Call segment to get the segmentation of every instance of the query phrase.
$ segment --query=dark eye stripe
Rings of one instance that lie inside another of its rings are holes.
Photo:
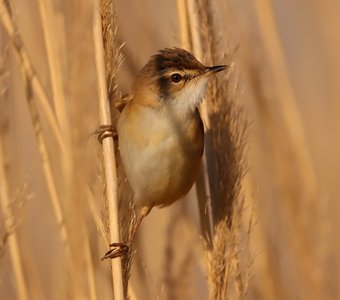
[[[194,76],[188,75],[190,74],[185,74],[183,77],[185,81],[191,80],[190,79]]]
[[[182,75],[178,73],[172,73],[172,75],[165,74],[158,77],[158,82],[159,90],[161,97],[165,97],[169,96],[169,91],[170,93],[171,86],[176,85],[180,82],[181,82],[184,84],[191,80],[195,80],[196,76],[193,74],[184,73],[183,75]],[[173,75],[177,75],[176,74],[180,76],[181,78],[178,82],[174,82],[172,78]]]

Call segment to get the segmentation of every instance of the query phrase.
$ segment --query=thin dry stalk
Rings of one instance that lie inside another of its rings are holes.
[[[85,233],[84,238],[85,236],[84,247],[84,254],[86,266],[87,274],[87,280],[89,288],[90,295],[89,296],[90,299],[95,300],[97,299],[95,274],[90,244],[90,242],[88,237]]]
[[[96,225],[97,229],[104,240],[105,240],[106,244],[110,244],[110,243],[107,236],[104,223],[99,212],[99,210],[96,204],[95,200],[97,200],[93,194],[93,193],[89,188],[87,193],[88,195],[88,204],[92,218],[93,218],[94,222]]]
[[[21,38],[17,33],[14,23],[12,22],[11,15],[4,1],[2,0],[0,2],[0,18],[7,33],[13,45],[14,53],[17,59],[25,73],[29,75],[33,94],[36,95],[36,99],[33,99],[33,101],[39,101],[42,108],[45,114],[46,118],[50,125],[53,133],[63,154],[65,151],[64,147],[63,138],[59,126],[52,109],[47,95],[39,79],[36,74],[27,54],[23,45]]]
[[[9,235],[7,236],[10,253],[16,284],[18,296],[18,299],[23,300],[29,299],[25,277],[22,262],[22,258],[17,235],[14,229],[14,212],[10,208],[10,198],[8,188],[8,182],[6,174],[6,162],[3,151],[4,147],[3,148],[2,138],[0,134],[0,180],[1,184],[0,191],[0,195],[1,207],[5,221],[6,231]]]
[[[3,218],[0,221],[0,258],[2,258],[3,257],[5,252],[5,248],[7,244],[10,233],[6,231],[5,219],[4,221]],[[2,268],[0,264],[0,271],[2,271]]]
[[[29,276],[27,279],[30,295],[30,299],[39,300],[43,300],[48,299],[46,291],[44,288],[44,286],[42,278],[43,275],[40,273],[35,259],[32,255],[32,253],[29,248],[25,247],[25,251],[24,258],[25,269],[28,270]]]
[[[180,280],[177,280],[177,285],[174,294],[173,300],[182,299],[192,299],[192,292],[190,288],[192,284],[191,280],[196,277],[193,269],[194,265],[193,257],[191,251],[188,251],[180,265],[176,275],[177,278],[180,278]]]
[[[189,27],[188,18],[187,1],[185,0],[177,0],[177,10],[179,25],[179,31],[180,37],[181,47],[189,51],[190,51],[192,47],[191,45]]]
[[[202,46],[201,42],[200,31],[200,22],[198,12],[197,2],[194,0],[187,0],[187,6],[188,12],[186,13],[189,17],[189,22],[190,34],[192,42],[192,50],[195,56],[200,60],[204,59],[203,58]]]
[[[197,246],[199,241],[197,240],[196,231],[190,221],[186,218],[178,211],[177,213],[173,214],[167,228],[167,232],[165,234],[167,237],[165,248],[162,280],[163,284],[164,295],[162,298],[169,300],[182,299],[192,299],[192,284],[196,278],[194,268],[196,262],[201,262],[201,254]],[[177,245],[181,245],[181,251],[179,251]],[[201,266],[197,266],[199,269]]]
[[[69,195],[69,183],[72,181],[67,176],[71,174],[70,169],[72,165],[71,161],[70,136],[70,129],[69,120],[66,108],[66,101],[63,82],[63,71],[66,49],[63,48],[65,38],[63,32],[63,16],[55,12],[52,2],[44,0],[39,0],[38,3],[42,24],[42,26],[47,53],[47,57],[49,66],[49,71],[51,80],[52,92],[56,114],[61,132],[63,137],[63,143],[65,151],[64,155],[61,160],[62,165],[63,181],[65,190],[65,195]]]
[[[38,82],[34,79],[33,70],[27,67],[28,61],[26,56],[21,51],[22,47],[18,47],[14,43],[14,48],[19,60],[22,76],[24,81],[29,110],[30,112],[33,125],[42,162],[43,169],[49,193],[56,219],[60,228],[61,236],[63,242],[69,257],[69,249],[67,241],[68,237],[67,231],[64,223],[64,219],[60,201],[57,190],[55,179],[53,174],[51,165],[46,144],[45,139],[42,133],[40,118],[38,113],[38,109],[36,105],[35,100],[33,96],[33,88],[34,82]],[[18,36],[16,40],[20,40]]]
[[[38,1],[47,52],[54,104],[56,109],[56,113],[63,136],[63,141],[65,146],[66,154],[61,158],[63,179],[63,197],[67,199],[75,199],[72,196],[72,190],[74,187],[74,181],[80,180],[80,176],[75,174],[76,164],[78,160],[73,159],[71,143],[72,143],[71,133],[75,131],[71,129],[68,111],[65,103],[69,103],[64,92],[63,67],[65,65],[63,57],[66,57],[65,40],[63,29],[64,20],[63,15],[57,13],[54,8],[51,2],[43,0]],[[83,234],[83,244],[84,258],[87,269],[87,283],[90,293],[90,299],[97,300],[94,272],[89,240],[87,234]],[[82,125],[79,121],[77,124],[73,124],[73,126]],[[82,228],[87,228],[86,224],[83,224]],[[79,157],[78,153],[75,153],[75,157]],[[81,185],[75,184],[79,187]]]
[[[199,22],[197,8],[196,4],[194,0],[187,0],[185,1],[177,1],[177,10],[179,15],[180,25],[180,32],[182,44],[182,47],[188,47],[198,59],[202,59],[202,51],[199,30]],[[211,194],[209,184],[209,180],[207,170],[207,149],[203,158],[203,165],[196,183],[196,193],[198,201],[199,212],[200,216],[201,230],[202,235],[211,247],[213,229],[211,217],[211,208],[208,200]],[[204,101],[200,107],[200,113],[205,126],[205,130],[209,130],[209,118],[207,114],[206,105]],[[187,21],[187,16],[189,16],[189,24]]]
[[[257,19],[259,26],[259,32],[263,41],[267,57],[272,68],[275,86],[278,90],[277,95],[281,101],[276,101],[280,108],[289,140],[287,140],[292,148],[297,160],[301,167],[296,169],[301,173],[305,194],[305,200],[312,199],[318,189],[314,167],[312,161],[310,152],[308,148],[300,115],[297,107],[295,94],[290,79],[289,73],[282,48],[278,33],[274,15],[272,5],[270,0],[254,1],[254,6]]]
[[[68,240],[68,234],[64,222],[64,218],[55,180],[47,148],[45,139],[42,132],[40,117],[39,117],[37,104],[33,94],[35,93],[39,94],[37,98],[41,100],[41,104],[46,108],[45,111],[52,127],[52,130],[59,141],[60,132],[51,109],[46,95],[41,85],[36,76],[32,66],[24,49],[20,35],[16,34],[15,26],[11,21],[10,15],[2,0],[0,3],[0,17],[9,36],[13,46],[14,52],[19,63],[21,73],[23,78],[28,106],[36,137],[41,159],[46,182],[55,217],[60,228],[61,238],[64,245],[67,258],[70,260],[70,250]],[[64,149],[63,142],[60,136],[60,145],[62,150]]]
[[[277,173],[281,186],[283,198],[287,201],[282,202],[286,207],[282,212],[287,214],[286,219],[290,218],[294,233],[292,242],[294,254],[296,258],[295,266],[300,274],[302,287],[298,292],[311,299],[319,299],[322,294],[322,285],[320,273],[320,247],[315,248],[314,244],[320,244],[322,226],[318,225],[318,227],[311,231],[311,227],[315,224],[326,224],[321,216],[322,202],[319,198],[319,187],[315,170],[306,138],[300,114],[297,105],[297,101],[291,81],[290,76],[275,20],[275,16],[271,1],[263,0],[254,2],[255,13],[264,50],[264,54],[269,63],[269,75],[272,81],[272,85],[275,90],[275,107],[266,97],[262,97],[266,102],[262,104],[269,122],[273,143],[277,153],[276,164],[279,169]],[[281,142],[284,148],[276,147],[278,140],[276,136],[278,132],[285,138]],[[267,89],[267,82],[259,86],[259,93],[265,95],[264,91]],[[270,115],[277,105],[276,115]],[[258,64],[257,68],[263,72],[263,67]],[[283,153],[286,148],[288,153]]]
[[[165,258],[165,262],[163,268],[163,281],[165,288],[166,299],[169,300],[175,299],[176,287],[176,281],[177,281],[174,277],[173,271],[174,265],[174,256],[175,252],[173,246],[174,243],[178,243],[178,239],[175,239],[175,232],[178,222],[179,218],[179,214],[173,214],[172,218],[169,223],[166,234],[167,238],[164,253]]]
[[[69,252],[68,235],[67,230],[64,221],[64,215],[62,209],[62,207],[58,193],[55,178],[52,169],[51,162],[49,156],[45,139],[42,133],[41,123],[37,108],[35,104],[31,88],[31,84],[29,75],[22,69],[22,75],[25,82],[26,95],[28,99],[29,109],[31,116],[39,150],[42,163],[43,171],[45,176],[44,177],[46,181],[49,194],[53,209],[61,234],[61,238],[65,248],[67,257],[71,254]]]
[[[133,288],[130,286],[129,289],[128,294],[129,292],[129,300],[137,300],[141,298],[137,298],[136,294]]]
[[[105,172],[107,201],[109,210],[110,232],[110,236],[111,242],[120,242],[118,210],[117,183],[117,177],[113,139],[109,138],[103,139],[103,152]],[[111,115],[109,102],[107,92],[107,88],[105,72],[105,64],[103,44],[102,26],[101,21],[100,6],[98,1],[95,1],[94,6],[94,19],[93,30],[95,45],[95,51],[97,72],[99,97],[100,116],[100,120],[103,125],[111,125]],[[121,259],[119,258],[111,261],[115,300],[124,300],[124,288],[123,283]]]
[[[64,22],[63,17],[60,13],[58,14],[53,7],[53,3],[45,0],[39,0],[38,3],[41,19],[47,53],[52,89],[54,104],[59,124],[63,132],[63,138],[65,138],[65,134],[68,130],[69,126],[67,126],[69,122],[66,110],[66,101],[64,93],[62,66],[65,64],[62,53],[65,53],[63,46],[65,44],[63,31],[64,27],[63,26]]]
[[[187,0],[187,7],[188,11],[187,14],[189,17],[189,21],[190,35],[192,43],[192,47],[191,51],[198,59],[202,61],[204,59],[202,46],[200,32],[201,25],[198,13],[198,8],[196,0]],[[210,121],[208,115],[207,109],[206,102],[203,102],[200,107],[200,113],[207,131],[210,127]],[[182,28],[184,26],[181,26],[181,30]]]
[[[156,285],[154,278],[153,278],[148,270],[146,265],[144,264],[146,263],[142,263],[142,265],[145,275],[147,278],[150,284],[149,284],[151,288],[153,296],[153,299],[160,300],[161,300],[160,291]]]
[[[114,125],[117,119],[119,107],[123,108],[127,101],[132,98],[128,95],[119,99],[117,96],[118,92],[116,76],[123,60],[122,48],[124,44],[118,42],[117,35],[117,20],[112,0],[101,0],[101,16],[103,36],[103,41],[105,57],[106,77],[108,88],[108,97],[110,102],[111,112],[111,119]],[[122,240],[129,241],[133,230],[138,219],[135,214],[134,207],[128,203],[131,203],[131,189],[123,183],[118,183],[119,197],[120,208],[119,224],[121,224],[120,235]],[[130,251],[123,259],[123,273],[124,293],[127,298],[128,293],[128,287],[130,276],[130,271],[134,255],[134,251]],[[126,176],[120,162],[119,155],[117,160],[118,174],[118,178],[126,179]]]

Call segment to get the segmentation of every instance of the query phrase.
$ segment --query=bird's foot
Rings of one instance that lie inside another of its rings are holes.
[[[100,144],[102,144],[103,140],[104,139],[108,137],[112,137],[115,141],[116,139],[117,141],[118,137],[117,133],[113,125],[101,125],[94,133],[98,135],[97,138]]]
[[[119,257],[125,256],[129,251],[129,246],[123,243],[113,243],[109,246],[113,248],[111,249],[103,256],[101,260],[104,260],[109,258],[112,259]]]

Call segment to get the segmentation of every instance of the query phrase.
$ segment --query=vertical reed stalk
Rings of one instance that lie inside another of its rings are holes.
[[[280,106],[285,126],[289,140],[290,146],[300,165],[298,169],[304,181],[303,185],[306,193],[306,200],[312,198],[318,190],[316,177],[314,167],[312,162],[311,155],[306,143],[304,131],[297,105],[293,87],[290,81],[290,77],[278,32],[274,16],[271,0],[261,0],[259,1],[254,1],[254,5],[257,21],[259,25],[259,31],[266,50],[266,54],[273,71],[273,79],[278,90],[277,94],[280,100],[276,102]]]
[[[203,53],[200,32],[200,26],[201,26],[198,13],[198,8],[195,0],[187,0],[187,5],[188,11],[187,15],[189,16],[189,25],[192,44],[192,48],[191,50],[195,57],[197,57],[201,62],[203,59]],[[200,113],[203,120],[205,126],[207,131],[210,127],[210,123],[207,110],[207,105],[205,100],[201,105],[200,108]]]
[[[3,49],[0,49],[0,108],[1,106],[0,113],[1,116],[0,121],[0,206],[3,219],[1,222],[1,227],[3,223],[5,233],[7,237],[10,258],[12,263],[13,273],[17,288],[17,296],[19,300],[24,300],[28,299],[28,294],[24,270],[22,263],[22,257],[17,234],[14,217],[15,211],[13,207],[9,190],[8,175],[7,168],[8,166],[6,161],[4,145],[4,133],[6,129],[7,115],[3,109],[4,103],[7,100],[5,95],[7,87],[5,80],[5,74],[7,70],[7,65],[4,61],[9,57],[4,58],[4,53]],[[0,248],[5,244],[6,238],[1,236],[2,239]],[[3,249],[0,249],[1,254]]]
[[[263,0],[259,1],[255,1],[253,5],[255,10],[256,18],[259,27],[259,31],[264,47],[265,54],[270,66],[270,72],[276,91],[277,99],[276,104],[282,120],[285,137],[284,143],[289,152],[290,157],[282,163],[283,167],[281,170],[289,163],[293,162],[293,168],[289,171],[295,175],[290,178],[283,178],[283,170],[278,173],[282,176],[282,190],[286,200],[284,204],[289,205],[288,212],[291,213],[291,221],[294,227],[295,235],[298,239],[298,244],[292,240],[293,250],[295,253],[297,271],[304,275],[301,278],[301,283],[306,289],[301,288],[300,293],[302,293],[311,299],[319,299],[321,291],[320,280],[320,275],[317,271],[316,265],[319,264],[318,250],[312,246],[315,242],[320,243],[320,240],[316,237],[320,236],[320,226],[310,235],[308,234],[312,225],[316,223],[316,218],[320,218],[321,202],[318,198],[319,190],[316,174],[310,151],[307,143],[302,121],[297,105],[297,101],[292,84],[290,80],[290,76],[282,45],[280,40],[271,0]],[[271,102],[266,105],[270,106]]]
[[[93,300],[97,300],[96,285],[95,273],[93,265],[93,262],[89,239],[87,235],[85,235],[85,239],[84,244],[85,248],[84,251],[85,251],[84,255],[85,259],[87,276],[87,280],[89,288],[89,299]]]
[[[55,11],[51,2],[44,0],[39,0],[38,2],[47,52],[54,104],[61,132],[62,132],[65,152],[61,159],[63,179],[63,192],[62,197],[65,199],[72,199],[71,193],[73,177],[77,175],[73,172],[74,168],[74,160],[72,159],[71,136],[71,128],[67,111],[66,103],[69,101],[64,93],[63,74],[63,67],[65,64],[65,56],[66,50],[63,46],[65,45],[64,26],[64,20],[63,16]],[[87,276],[90,293],[90,299],[95,300],[96,298],[96,290],[92,260],[88,236],[84,233],[84,257],[87,269]]]
[[[112,138],[107,138],[103,140],[103,150],[105,173],[107,202],[109,212],[110,234],[111,242],[120,242],[118,210],[117,183],[117,177],[114,148],[114,143]],[[99,0],[95,0],[94,3],[94,19],[93,30],[95,46],[95,51],[97,72],[99,96],[100,120],[103,125],[111,125],[111,118],[110,107],[107,92],[107,88],[104,55],[102,29]],[[124,294],[121,259],[119,258],[111,260],[112,268],[112,273],[114,290],[115,300],[124,300]]]
[[[51,164],[49,157],[45,139],[42,132],[40,119],[36,101],[34,97],[34,92],[38,93],[38,99],[41,99],[44,107],[46,108],[45,112],[51,112],[47,114],[51,125],[54,124],[52,128],[55,135],[59,141],[62,151],[64,148],[59,128],[48,103],[49,101],[39,81],[38,81],[33,68],[23,47],[23,44],[19,35],[15,33],[15,29],[14,25],[11,21],[10,15],[2,0],[0,3],[0,16],[6,30],[10,37],[16,57],[20,65],[21,72],[24,82],[27,100],[30,113],[35,133],[40,154],[41,157],[43,170],[49,194],[52,204],[55,216],[60,229],[62,241],[65,247],[66,255],[70,260],[70,251],[68,241],[68,234],[64,223],[64,219],[61,205]]]
[[[64,45],[65,39],[63,31],[64,29],[64,23],[63,16],[54,11],[53,4],[52,2],[44,0],[38,0],[38,5],[39,7],[46,48],[50,74],[54,104],[59,125],[63,133],[63,140],[65,143],[65,134],[68,130],[69,126],[68,125],[69,121],[67,115],[65,93],[64,95],[63,76],[63,72],[62,68],[65,63],[65,57],[61,54],[65,53]]]
[[[177,3],[177,9],[179,16],[180,27],[180,32],[182,47],[192,51],[195,56],[200,60],[202,60],[202,50],[199,32],[199,23],[197,7],[194,0],[187,0],[183,1],[179,0]],[[195,184],[199,210],[201,226],[201,232],[207,243],[211,248],[213,229],[211,215],[211,209],[209,201],[211,193],[210,194],[209,180],[207,170],[207,147],[209,147],[206,142],[206,149],[203,158],[202,168]],[[206,108],[206,104],[204,101],[200,107],[200,113],[205,126],[205,131],[209,129],[209,120]]]
[[[177,0],[177,12],[179,23],[179,30],[181,45],[181,47],[189,51],[191,50],[190,34],[189,29],[188,17],[187,0]]]
[[[59,196],[63,198],[69,194],[70,175],[71,175],[70,169],[72,165],[71,163],[70,134],[70,129],[66,106],[66,102],[63,83],[63,67],[65,59],[65,55],[66,51],[63,47],[64,43],[63,24],[64,24],[62,15],[55,12],[51,2],[44,0],[38,0],[38,4],[41,20],[47,54],[48,65],[51,82],[53,100],[59,127],[63,137],[64,152],[61,158],[63,181],[63,195]]]
[[[13,46],[15,56],[21,65],[26,74],[29,74],[31,87],[33,93],[36,97],[35,101],[40,102],[41,107],[46,115],[46,119],[51,127],[53,133],[63,154],[65,151],[64,147],[63,138],[59,126],[52,109],[47,95],[40,81],[35,72],[26,52],[21,39],[13,23],[9,12],[5,4],[4,0],[0,0],[0,18],[6,31],[10,38],[11,42]]]
[[[29,298],[24,272],[22,264],[22,259],[17,234],[14,230],[14,212],[10,208],[10,199],[8,182],[6,174],[6,163],[4,155],[3,150],[4,149],[1,135],[0,136],[0,183],[1,181],[0,190],[0,195],[1,209],[3,213],[5,220],[6,231],[10,234],[8,238],[9,251],[16,283],[18,298],[20,300],[28,300]]]

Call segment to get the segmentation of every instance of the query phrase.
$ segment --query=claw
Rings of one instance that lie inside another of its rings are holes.
[[[111,246],[109,247],[113,247],[113,249],[111,249],[107,252],[105,254],[102,258],[101,260],[104,260],[109,258],[112,259],[119,257],[124,256],[129,252],[129,248],[126,244],[120,243],[113,243],[109,245]]]

